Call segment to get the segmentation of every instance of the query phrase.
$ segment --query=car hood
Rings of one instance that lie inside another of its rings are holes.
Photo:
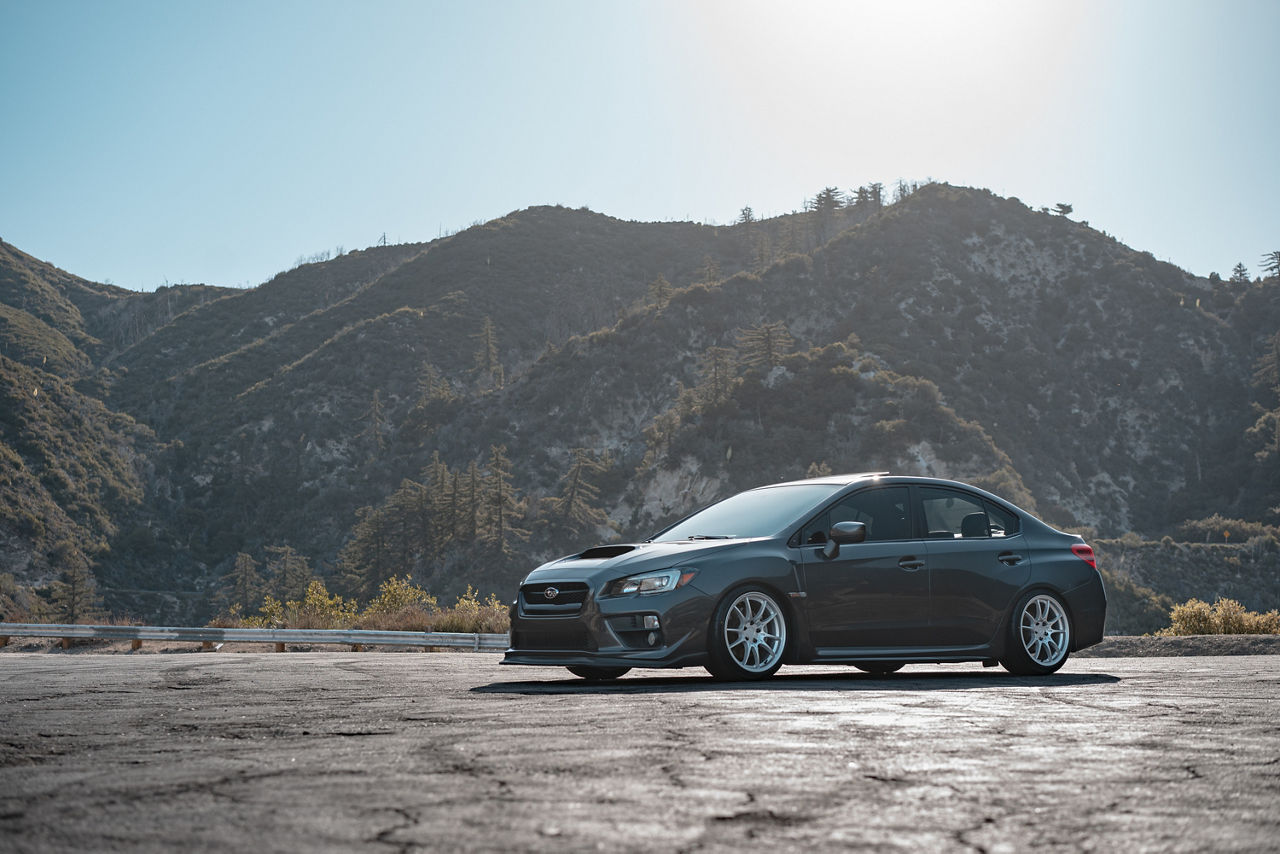
[[[525,582],[535,582],[555,580],[609,580],[647,571],[665,569],[693,562],[710,553],[719,553],[755,541],[748,539],[731,539],[727,540],[688,540],[668,542],[621,544],[594,547],[581,553],[565,557],[543,564],[528,575]]]

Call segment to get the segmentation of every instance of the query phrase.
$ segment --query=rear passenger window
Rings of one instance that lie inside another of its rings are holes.
[[[923,513],[929,538],[939,539],[992,537],[991,520],[984,502],[980,498],[951,490],[922,487],[921,492]]]
[[[1020,529],[1019,519],[1017,515],[1003,508],[988,501],[984,501],[988,516],[992,537],[1002,537],[1013,536],[1019,533]]]

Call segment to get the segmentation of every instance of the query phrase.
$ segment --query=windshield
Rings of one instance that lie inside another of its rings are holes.
[[[823,484],[803,484],[756,489],[741,493],[706,508],[654,536],[650,541],[663,542],[690,539],[746,538],[770,536],[780,533],[791,524],[802,521],[806,514],[843,487],[841,485]]]

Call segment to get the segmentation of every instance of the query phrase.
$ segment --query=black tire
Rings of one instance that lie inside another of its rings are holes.
[[[1056,594],[1043,590],[1035,590],[1024,594],[1018,601],[1010,615],[1005,657],[999,662],[1009,672],[1019,675],[1049,675],[1061,668],[1069,656],[1072,634],[1072,629],[1067,608]]]
[[[867,673],[878,676],[883,676],[899,671],[904,665],[904,663],[884,662],[854,662],[853,666]]]
[[[568,670],[575,675],[590,681],[613,681],[628,672],[632,668],[624,667],[569,666]]]
[[[773,594],[759,587],[751,586],[736,589],[722,599],[715,613],[708,642],[708,671],[717,679],[724,681],[752,681],[768,678],[782,665],[788,643],[788,628],[785,610]]]

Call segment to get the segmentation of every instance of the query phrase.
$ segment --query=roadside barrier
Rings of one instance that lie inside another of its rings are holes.
[[[153,640],[201,643],[204,649],[216,649],[228,642],[273,643],[277,652],[284,652],[286,644],[325,644],[348,645],[356,652],[370,646],[388,646],[467,649],[474,651],[503,651],[509,646],[509,635],[501,633],[468,633],[348,630],[224,628],[0,623],[0,647],[7,645],[11,637],[47,637],[60,638],[65,649],[74,638],[130,640],[132,649],[139,649],[143,641]]]

